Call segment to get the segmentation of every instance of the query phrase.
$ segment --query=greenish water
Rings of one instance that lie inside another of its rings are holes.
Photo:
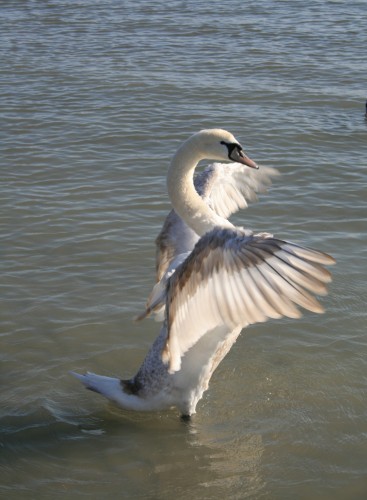
[[[0,38],[2,95],[1,100],[1,286],[0,496],[7,498],[169,498],[364,499],[367,493],[367,471],[366,204],[367,195],[365,98],[365,2],[309,1],[306,5],[293,1],[205,2],[31,1],[2,1]],[[218,126],[232,131],[258,163],[275,167],[281,172],[270,192],[233,219],[241,225],[312,246],[336,257],[330,294],[322,300],[327,312],[322,316],[307,314],[300,320],[273,321],[246,329],[214,376],[191,424],[184,425],[173,412],[142,415],[119,411],[80,386],[67,374],[70,369],[126,377],[135,372],[159,329],[153,321],[135,324],[131,320],[141,310],[154,280],[154,241],[169,206],[165,188],[165,176],[169,161],[181,141],[200,128]]]

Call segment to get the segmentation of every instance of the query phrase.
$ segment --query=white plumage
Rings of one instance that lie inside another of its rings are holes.
[[[230,215],[256,199],[256,193],[265,191],[276,171],[266,168],[258,169],[257,165],[245,155],[238,141],[228,132],[218,129],[200,131],[187,140],[180,148],[172,160],[167,179],[168,190],[174,210],[169,214],[157,239],[157,282],[148,300],[146,308],[140,319],[152,313],[164,319],[160,333],[153,344],[137,374],[129,380],[122,381],[89,373],[85,375],[74,374],[88,388],[100,393],[123,408],[137,410],[156,410],[176,406],[183,416],[193,415],[215,369],[234,343],[243,328],[247,325],[281,317],[300,318],[300,307],[319,314],[324,310],[313,294],[323,295],[327,294],[326,285],[331,279],[331,274],[322,266],[333,264],[335,260],[327,254],[278,239],[267,233],[254,234],[250,231],[233,226],[227,219]],[[228,164],[215,163],[207,168],[194,179],[194,171],[199,161],[204,159],[236,162]]]

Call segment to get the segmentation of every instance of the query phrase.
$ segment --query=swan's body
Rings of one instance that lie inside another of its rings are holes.
[[[164,314],[164,321],[159,335],[153,344],[137,374],[127,382],[90,373],[84,375],[74,374],[88,388],[100,393],[123,408],[137,410],[158,410],[176,406],[183,416],[194,414],[198,402],[207,388],[213,372],[235,342],[243,327],[251,324],[285,316],[297,318],[301,315],[297,305],[317,313],[323,312],[322,307],[306,289],[316,294],[326,294],[326,284],[332,277],[322,266],[334,263],[333,259],[326,254],[277,239],[268,233],[256,234],[234,226],[228,220],[228,216],[256,197],[255,193],[263,190],[274,173],[272,169],[251,170],[247,167],[258,168],[256,164],[244,155],[242,148],[231,134],[220,129],[200,131],[185,142],[173,157],[167,179],[167,187],[174,209],[169,215],[157,240],[157,282],[148,301],[146,311],[141,318],[152,312]],[[194,171],[199,161],[204,159],[236,161],[229,165],[214,165],[205,170],[193,183]]]

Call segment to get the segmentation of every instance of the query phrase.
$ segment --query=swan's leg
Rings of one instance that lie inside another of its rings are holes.
[[[182,422],[187,423],[191,421],[191,415],[187,414],[181,414],[180,418]]]

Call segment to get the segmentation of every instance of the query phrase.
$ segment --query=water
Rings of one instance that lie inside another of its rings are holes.
[[[366,124],[364,120],[365,84],[365,2],[311,1],[186,1],[1,1],[1,275],[0,497],[9,498],[100,498],[362,499],[367,496],[366,323]],[[85,391],[67,374],[70,369],[127,377],[135,372],[157,332],[157,325],[149,321],[136,325],[130,319],[140,311],[153,283],[154,240],[169,206],[165,190],[165,175],[170,158],[180,143],[200,128],[216,126],[229,129],[245,144],[249,155],[260,163],[278,168],[282,175],[266,196],[233,219],[241,225],[304,243],[332,254],[337,260],[324,316],[305,314],[301,320],[274,321],[247,329],[218,369],[191,425],[181,423],[175,411],[141,415],[116,410],[95,394]]]

